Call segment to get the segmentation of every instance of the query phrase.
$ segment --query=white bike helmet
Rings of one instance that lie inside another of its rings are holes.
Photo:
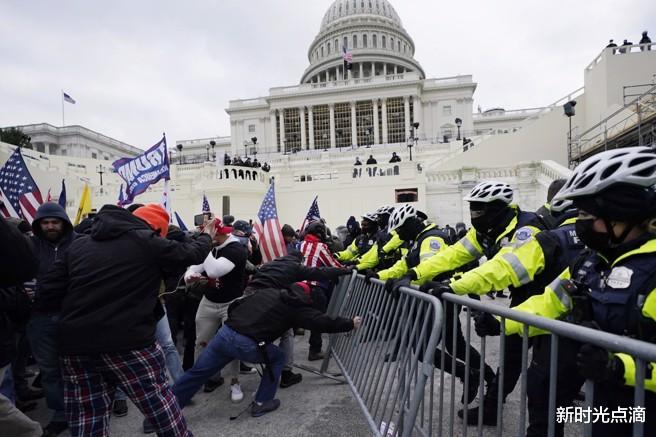
[[[416,210],[412,205],[406,204],[400,207],[395,208],[390,218],[388,226],[388,231],[390,232],[402,226],[409,218],[418,216]]]
[[[386,205],[384,206],[382,206],[377,210],[375,212],[376,215],[385,215],[383,214],[391,215],[395,209],[395,207],[394,206]]]
[[[465,201],[472,202],[489,203],[499,199],[509,205],[513,198],[513,190],[507,183],[495,181],[485,181],[479,183],[473,188],[468,196],[464,198]]]
[[[361,216],[362,218],[370,221],[376,223],[377,219],[377,217],[376,213],[368,213]]]
[[[630,185],[647,188],[656,184],[656,151],[648,147],[628,147],[602,152],[592,156],[578,165],[563,187],[553,200],[566,199],[573,199],[597,194],[611,186],[618,184]]]
[[[551,206],[550,208],[552,212],[555,212],[559,213],[569,209],[573,209],[573,201],[568,199],[563,199],[556,197],[555,196],[553,200],[552,198]]]

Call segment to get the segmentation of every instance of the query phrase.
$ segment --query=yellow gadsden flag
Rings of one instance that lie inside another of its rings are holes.
[[[78,225],[84,216],[91,212],[92,208],[91,203],[91,195],[90,190],[88,184],[85,184],[81,197],[75,220],[73,225]]]

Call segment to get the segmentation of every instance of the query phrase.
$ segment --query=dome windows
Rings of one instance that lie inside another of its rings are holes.
[[[368,41],[367,36],[365,33],[362,37],[363,44],[363,48],[367,48],[368,46]]]
[[[381,38],[382,46],[383,49],[386,49],[386,37],[384,34]]]
[[[373,34],[372,38],[372,42],[373,48],[377,48],[377,35],[375,34]]]

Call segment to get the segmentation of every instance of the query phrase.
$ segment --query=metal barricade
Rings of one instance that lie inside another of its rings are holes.
[[[592,436],[592,422],[612,419],[610,411],[606,411],[594,404],[595,384],[589,380],[584,383],[585,400],[582,406],[557,405],[557,395],[564,387],[559,384],[558,377],[569,376],[559,372],[559,366],[566,359],[571,362],[571,357],[559,357],[562,343],[569,342],[578,345],[588,343],[615,352],[621,352],[634,357],[637,368],[632,411],[627,412],[633,416],[623,418],[628,421],[634,420],[632,435],[636,437],[643,436],[645,405],[645,376],[648,364],[656,361],[656,345],[565,322],[537,316],[498,305],[492,305],[463,296],[444,294],[443,298],[444,304],[443,331],[444,335],[440,344],[441,352],[435,357],[440,368],[438,392],[431,390],[427,395],[431,404],[435,395],[439,396],[436,420],[431,426],[438,436],[467,435],[469,430],[467,426],[467,405],[464,405],[462,421],[456,423],[455,377],[451,378],[450,387],[445,386],[445,365],[449,359],[454,370],[458,361],[465,366],[463,392],[467,393],[472,365],[478,370],[481,380],[478,390],[479,406],[483,397],[483,376],[485,371],[486,347],[491,344],[491,339],[480,338],[480,359],[478,363],[470,363],[469,347],[478,336],[472,334],[472,313],[477,312],[489,313],[500,318],[502,332],[498,339],[499,351],[497,376],[499,388],[496,400],[497,423],[496,428],[486,427],[486,435],[506,436],[511,435],[524,436],[526,432],[529,354],[530,342],[537,338],[550,341],[548,357],[548,398],[546,402],[548,418],[547,436],[552,437],[556,434],[556,423],[565,421],[571,424],[564,430],[567,436],[575,435]],[[519,408],[504,411],[504,381],[507,364],[511,362],[505,359],[506,343],[512,341],[518,344],[521,338],[521,375],[519,379]],[[522,335],[504,335],[504,323],[507,318],[524,324]],[[483,408],[478,408],[476,435],[483,436]],[[529,338],[529,325],[551,333]],[[458,351],[459,343],[457,336],[462,334],[467,348],[464,355]],[[504,418],[517,424],[516,430],[504,429]],[[452,332],[447,335],[446,321],[453,323]],[[444,392],[450,393],[449,406],[445,405]],[[573,427],[571,419],[578,419],[579,423]],[[464,323],[459,334],[456,324]],[[466,314],[459,315],[462,307],[467,309]],[[452,311],[453,317],[447,317],[447,311]],[[622,415],[618,414],[618,422],[622,422]],[[580,387],[566,387],[577,391]]]
[[[361,316],[363,320],[361,328],[348,334],[333,334],[330,338],[328,355],[322,365],[322,372],[326,371],[330,359],[334,359],[359,404],[374,435],[379,436],[409,436],[415,433],[428,436],[431,432],[433,406],[425,403],[432,398],[425,393],[426,384],[433,375],[433,358],[439,339],[442,320],[442,307],[438,299],[409,288],[402,288],[399,296],[395,299],[383,290],[383,282],[374,279],[368,284],[363,276],[354,274],[346,287],[337,288],[331,300],[329,315],[345,317]],[[421,409],[418,424],[417,417]]]

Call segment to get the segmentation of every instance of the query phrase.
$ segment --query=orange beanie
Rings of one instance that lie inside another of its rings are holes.
[[[136,209],[133,213],[134,215],[147,222],[151,228],[161,236],[165,238],[168,232],[169,220],[169,214],[159,204],[149,204]]]

